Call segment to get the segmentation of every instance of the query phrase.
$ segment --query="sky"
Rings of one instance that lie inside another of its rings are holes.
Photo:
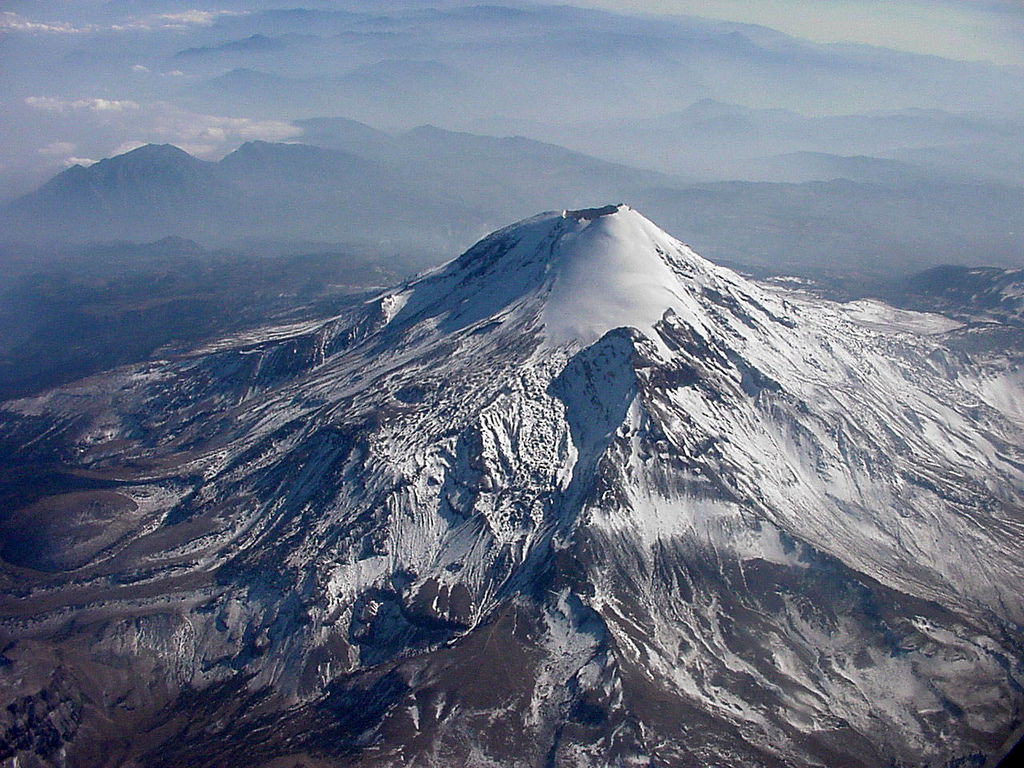
[[[202,159],[216,160],[247,140],[290,141],[302,134],[294,119],[338,115],[387,129],[407,129],[425,122],[452,129],[500,135],[518,133],[592,153],[601,153],[592,135],[579,141],[574,128],[595,121],[667,116],[708,98],[749,107],[792,110],[805,115],[839,115],[911,108],[1017,116],[1024,101],[1024,0],[0,0],[0,202],[27,193],[64,168],[123,153],[144,143],[172,143]],[[816,42],[851,41],[963,59],[1020,65],[1014,72],[842,48],[808,50],[814,46],[748,46],[708,38],[708,50],[685,42],[693,19],[677,24],[608,18],[604,14],[564,13],[564,3],[632,14],[682,14],[758,24]],[[286,20],[259,21],[259,9],[299,7],[366,10],[398,25],[374,36],[357,27],[301,28]],[[489,3],[527,6],[535,27],[486,21],[486,13],[473,23],[453,14],[452,28],[429,25],[417,14],[425,8]],[[243,46],[257,32],[286,41],[272,52]],[[564,98],[563,92],[595,77],[606,84],[582,98]],[[419,62],[427,68],[395,76],[387,65]],[[956,136],[957,144],[978,144],[977,136]],[[661,140],[675,146],[674,134],[666,129]],[[785,146],[777,151],[822,148]],[[868,151],[859,145],[846,154]]]
[[[870,185],[939,178],[937,189],[964,182],[1024,186],[1024,0],[455,0],[0,0],[0,204],[31,192],[67,168],[94,163],[148,143],[175,145],[201,160],[216,162],[246,142],[319,141],[372,154],[377,135],[346,120],[397,133],[425,126],[497,137],[517,135],[634,168],[654,170],[690,181],[816,181],[846,178]],[[984,230],[990,263],[1019,261],[1020,203],[973,207],[982,214],[935,235],[948,221],[949,201],[938,194],[906,228],[948,244],[964,231]],[[854,212],[873,224],[880,218],[872,201]],[[449,139],[462,155],[471,156],[476,139]],[[414,133],[400,144],[414,155],[424,134]],[[798,205],[773,217],[801,217]],[[538,172],[534,185],[544,190],[549,178]],[[662,203],[670,214],[682,205],[678,200]],[[893,54],[892,48],[938,56]],[[326,130],[317,118],[339,118]],[[878,46],[821,45],[841,41]]]
[[[617,11],[659,14],[692,14],[767,26],[819,43],[856,42],[968,61],[981,61],[1024,66],[1024,3],[1019,0],[573,0],[573,4]]]

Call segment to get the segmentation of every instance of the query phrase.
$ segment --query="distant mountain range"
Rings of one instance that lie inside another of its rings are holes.
[[[936,109],[906,109],[865,114],[807,116],[790,110],[755,108],[705,98],[682,110],[660,115],[597,121],[563,131],[549,129],[543,134],[558,143],[589,147],[589,152],[641,166],[662,168],[711,180],[826,181],[835,178],[905,182],[924,173],[954,182],[969,179],[1024,185],[1024,160],[1018,150],[1024,129],[1021,118],[959,113]],[[833,155],[838,162],[865,156],[872,159],[875,180],[866,175],[863,163],[848,176],[849,165],[807,167],[807,155],[821,159]],[[804,166],[787,167],[786,158],[794,158]],[[786,178],[799,168],[798,176]]]
[[[203,162],[170,145],[148,145],[86,168],[77,166],[58,175],[40,189],[3,207],[2,219],[7,239],[54,240],[76,243],[113,240],[148,241],[175,235],[214,244],[253,239],[358,243],[371,246],[383,254],[406,250],[436,258],[468,245],[508,213],[535,210],[539,201],[563,200],[582,205],[594,196],[607,197],[670,181],[667,177],[593,159],[558,147],[524,139],[493,139],[424,128],[393,138],[367,130],[377,141],[361,147],[365,155],[320,145],[249,142],[217,163]]]
[[[182,0],[154,3],[47,3],[47,13],[21,8],[5,28],[5,50],[21,66],[0,84],[8,140],[0,144],[0,195],[5,201],[30,190],[75,158],[106,158],[131,142],[173,143],[212,159],[248,140],[295,138],[294,122],[322,116],[352,118],[400,132],[423,124],[494,136],[520,134],[614,162],[707,180],[803,180],[800,174],[766,175],[762,159],[802,152],[896,159],[979,179],[1024,184],[1024,162],[1019,151],[1024,135],[1024,69],[860,45],[821,45],[761,26],[682,15],[646,16],[543,2],[511,3],[338,2],[310,8],[261,0],[240,0],[203,14]],[[41,29],[58,17],[75,36],[34,33],[32,15]],[[120,48],[111,48],[109,34],[120,34]]]
[[[694,184],[677,176],[604,161],[554,145],[519,137],[501,138],[454,132],[426,126],[393,135],[344,118],[300,121],[306,143],[249,142],[217,163],[203,162],[174,147],[149,145],[91,166],[70,168],[37,190],[0,208],[0,224],[5,242],[79,243],[125,241],[145,242],[171,236],[188,238],[213,247],[262,240],[340,244],[386,257],[403,254],[426,265],[461,250],[500,222],[559,205],[584,206],[603,199],[630,200],[650,211],[674,233],[720,262],[778,272],[889,275],[946,263],[1019,267],[1024,249],[1024,189],[999,182],[981,182],[893,160],[802,153],[776,159],[767,172],[800,183],[728,182]]]

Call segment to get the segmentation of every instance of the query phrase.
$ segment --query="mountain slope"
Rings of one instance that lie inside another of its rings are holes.
[[[1001,400],[973,382],[994,380],[1011,361],[977,361],[942,344],[954,321],[871,305],[846,307],[758,286],[704,260],[625,205],[542,215],[494,233],[457,259],[336,318],[227,338],[178,361],[131,367],[4,407],[0,435],[11,462],[4,468],[3,571],[7,742],[54,764],[59,744],[82,765],[487,765],[946,766],[995,757],[1024,712],[1020,547],[1024,516],[1024,422],[1001,403],[1021,396],[1019,381],[1004,379]]]
[[[180,234],[182,221],[189,221],[193,231],[207,232],[213,222],[227,217],[225,209],[232,213],[232,189],[217,179],[212,166],[171,145],[147,145],[87,167],[76,165],[56,176],[36,191],[5,206],[3,212],[8,238],[46,237],[74,242],[102,239],[114,239],[142,231],[153,234],[148,240]]]
[[[971,268],[946,265],[931,269],[895,284],[880,292],[889,302],[914,309],[942,312],[948,315],[1012,325],[1021,325],[1024,320],[1024,270],[1003,270],[992,268]]]

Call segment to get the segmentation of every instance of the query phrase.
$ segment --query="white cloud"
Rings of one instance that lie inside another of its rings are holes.
[[[88,110],[96,112],[120,112],[140,109],[140,105],[136,102],[129,100],[114,100],[99,98],[73,100],[48,97],[29,96],[25,100],[25,104],[35,109],[50,112],[64,112],[82,110]]]
[[[141,106],[136,102],[128,100],[111,100],[98,98],[89,100],[85,103],[85,108],[91,109],[95,111],[114,111],[137,110]],[[82,102],[75,102],[75,107],[79,106]]]
[[[38,150],[39,154],[48,157],[54,157],[59,158],[68,157],[76,150],[76,145],[70,142],[53,142]]]
[[[25,18],[14,12],[0,12],[0,33],[5,31],[12,32],[53,33],[67,34],[80,32],[80,29],[66,23],[60,22],[55,23],[35,22]]]
[[[131,66],[131,71],[139,73],[147,73],[150,71],[149,68],[144,65],[140,64],[135,64]]]
[[[26,105],[34,109],[52,112],[62,112],[67,110],[69,102],[60,99],[45,97],[30,96],[24,100]]]
[[[135,140],[130,140],[122,143],[115,148],[111,153],[112,156],[126,153],[143,146],[145,146],[146,142]]]
[[[88,34],[108,32],[141,32],[164,29],[169,30],[179,30],[197,26],[212,26],[220,17],[248,15],[246,11],[215,10],[211,11],[191,10],[179,13],[160,14],[140,17],[128,17],[119,23],[109,24],[96,24],[90,23],[77,26],[67,22],[56,21],[50,22],[35,21],[13,12],[0,12],[0,32],[19,32],[43,34]]]
[[[147,143],[170,143],[202,158],[217,159],[244,142],[253,140],[282,141],[295,138],[302,130],[287,121],[233,116],[201,114],[161,101],[141,103],[129,100],[94,98],[69,99],[35,96],[24,100],[29,107],[50,114],[65,136],[74,130],[84,135],[106,134],[116,147],[111,154],[120,154]],[[71,156],[77,147],[69,142],[54,142],[38,150],[39,155],[57,160]],[[95,152],[97,148],[90,146],[88,152]]]
[[[154,119],[150,127],[150,141],[160,141],[174,144],[197,156],[205,158],[216,158],[243,142],[255,140],[282,141],[299,135],[301,130],[286,121],[209,115],[195,113],[162,103],[153,110]]]
[[[190,26],[209,26],[214,23],[218,15],[225,15],[229,12],[220,12],[193,10],[179,13],[161,14],[155,18],[169,26],[185,27]]]
[[[124,99],[94,98],[62,98],[35,96],[24,100],[30,112],[35,112],[38,125],[39,142],[31,149],[41,166],[54,169],[80,162],[85,165],[89,158],[105,157],[126,152],[148,143],[172,144],[202,159],[216,160],[248,141],[259,140],[277,142],[293,139],[301,134],[301,129],[286,121],[279,120],[198,113],[164,101],[140,102]]]
[[[70,167],[74,165],[80,165],[87,166],[97,162],[95,159],[80,157],[74,154],[78,146],[72,142],[62,141],[59,142],[53,142],[38,150],[38,154],[49,161],[58,163],[64,167]]]

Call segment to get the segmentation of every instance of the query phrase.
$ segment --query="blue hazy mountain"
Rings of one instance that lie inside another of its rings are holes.
[[[554,145],[520,137],[496,138],[424,126],[392,134],[346,118],[300,121],[306,143],[249,142],[216,163],[201,161],[171,146],[147,146],[93,165],[66,170],[36,191],[0,208],[7,241],[83,243],[122,240],[146,242],[169,236],[192,238],[210,247],[256,240],[337,243],[387,254],[409,254],[425,265],[465,247],[498,223],[538,209],[588,205],[600,199],[630,200],[652,212],[671,231],[715,259],[735,265],[798,273],[854,271],[865,274],[903,273],[946,263],[1019,267],[1024,239],[1024,192],[1021,188],[890,159],[802,153],[761,161],[763,172],[802,183],[733,182],[695,183],[682,177],[605,161]]]
[[[251,141],[215,164],[201,161],[176,148],[149,146],[89,166],[67,169],[38,190],[3,207],[7,239],[75,243],[117,240],[149,241],[168,236],[187,237],[214,244],[254,238],[370,244],[387,253],[401,248],[436,257],[468,244],[503,217],[565,202],[582,206],[597,195],[627,197],[640,188],[672,183],[671,177],[602,161],[541,142],[474,136],[424,127],[392,138],[362,127],[354,152],[344,149],[348,134],[336,133],[333,147]]]

